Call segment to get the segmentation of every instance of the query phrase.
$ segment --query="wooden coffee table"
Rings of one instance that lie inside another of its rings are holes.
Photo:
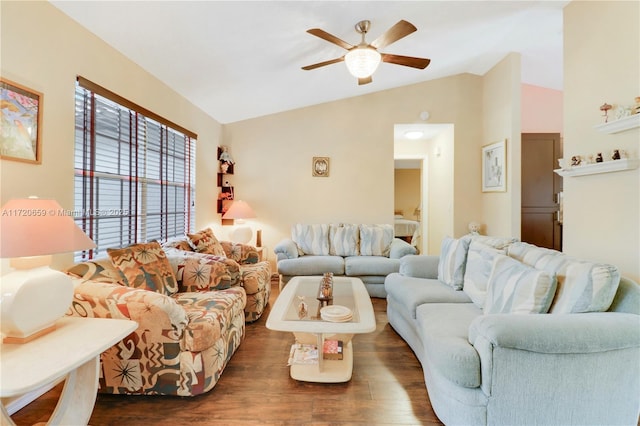
[[[334,277],[333,304],[349,307],[353,314],[352,320],[344,322],[331,322],[320,319],[320,303],[316,298],[322,276],[307,276],[303,277],[295,277],[288,282],[276,300],[265,325],[272,330],[293,332],[296,342],[317,345],[319,353],[317,364],[307,365],[291,365],[290,374],[293,379],[303,381],[329,383],[337,383],[349,381],[352,375],[353,365],[353,346],[351,340],[354,334],[374,332],[376,326],[375,317],[369,294],[359,278]],[[343,360],[323,360],[322,351],[325,338],[329,338],[343,341]],[[300,319],[298,314],[299,296],[303,296],[308,306],[308,315]]]

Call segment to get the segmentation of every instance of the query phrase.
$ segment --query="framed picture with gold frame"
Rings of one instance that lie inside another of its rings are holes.
[[[506,140],[502,140],[482,147],[482,192],[506,192]]]
[[[330,157],[313,157],[312,166],[312,176],[317,177],[328,177],[330,170]]]
[[[41,164],[41,146],[42,112],[43,94],[13,82],[0,77],[0,116],[1,120],[0,133],[0,158],[10,160],[37,164]]]

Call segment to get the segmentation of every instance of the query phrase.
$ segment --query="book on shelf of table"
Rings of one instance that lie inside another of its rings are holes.
[[[324,341],[323,354],[323,359],[328,360],[343,360],[343,341],[339,340],[328,340],[330,339]]]
[[[319,355],[317,346],[312,344],[293,343],[291,347],[287,365],[306,365],[317,364]],[[339,340],[331,340],[329,339],[324,341],[323,352],[323,360],[343,360],[344,348],[343,341]]]

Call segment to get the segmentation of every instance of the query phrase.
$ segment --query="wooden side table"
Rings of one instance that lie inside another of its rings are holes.
[[[56,322],[56,330],[25,344],[2,344],[0,348],[0,398],[14,398],[37,390],[66,376],[64,387],[54,412],[47,423],[53,425],[86,425],[90,418],[95,402],[98,385],[100,354],[136,329],[138,324],[134,321],[110,319],[65,317]],[[0,424],[14,425],[4,405],[0,404],[1,409]]]

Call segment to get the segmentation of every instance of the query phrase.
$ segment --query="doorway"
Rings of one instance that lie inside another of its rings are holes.
[[[558,166],[557,159],[562,158],[562,145],[561,138],[559,133],[522,134],[521,167],[522,171],[521,224],[521,238],[523,242],[527,242],[535,245],[562,251],[562,200],[563,182],[562,177],[553,172]]]

